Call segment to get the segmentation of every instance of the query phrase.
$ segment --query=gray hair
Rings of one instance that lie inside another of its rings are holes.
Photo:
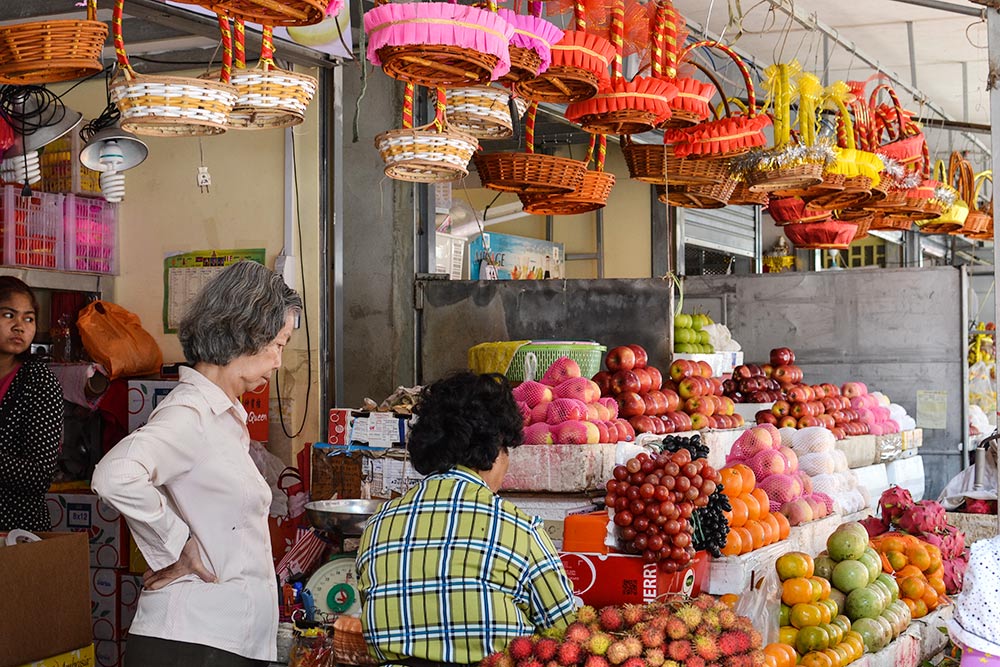
[[[302,304],[300,296],[285,284],[282,277],[256,262],[241,261],[228,267],[206,285],[190,305],[179,327],[179,337],[186,360],[193,364],[202,362],[223,366],[240,356],[256,354],[275,338],[284,326],[287,315],[301,312]]]

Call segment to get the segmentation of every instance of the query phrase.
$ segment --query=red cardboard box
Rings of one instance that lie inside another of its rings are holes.
[[[334,408],[329,411],[328,433],[327,440],[328,444],[343,445],[348,444],[351,410],[343,408]]]
[[[269,438],[269,382],[258,389],[246,392],[241,397],[241,402],[248,414],[247,423],[250,438],[259,442],[267,442]]]
[[[615,605],[648,603],[667,593],[681,593],[693,596],[700,594],[709,574],[709,558],[707,552],[699,551],[686,569],[670,574],[661,573],[655,563],[644,563],[640,556],[623,554],[561,553],[560,557],[574,588],[574,593],[586,604],[596,607]]]
[[[93,638],[100,640],[121,640],[126,636],[135,614],[142,583],[142,578],[119,570],[99,568],[90,569],[91,581],[90,593],[91,597],[91,613],[93,624]]]
[[[95,568],[127,568],[129,564],[129,534],[126,522],[120,514],[93,494],[71,494],[49,493],[46,498],[54,532],[74,531],[88,533],[90,548],[90,559],[89,566]]]

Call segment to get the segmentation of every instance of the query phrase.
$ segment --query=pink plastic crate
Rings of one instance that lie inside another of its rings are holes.
[[[106,274],[118,274],[117,224],[118,218],[118,206],[101,199],[70,194],[65,196],[65,266],[67,270]]]
[[[5,265],[23,266],[50,269],[64,269],[63,195],[35,192],[31,198],[20,197],[20,186],[5,185],[0,196],[0,255]]]

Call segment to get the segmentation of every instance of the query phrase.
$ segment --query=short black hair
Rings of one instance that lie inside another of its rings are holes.
[[[435,382],[423,388],[418,402],[414,409],[418,417],[409,435],[408,446],[413,467],[421,474],[441,473],[460,465],[476,470],[490,470],[502,450],[519,446],[523,440],[523,419],[513,398],[510,384],[503,375],[461,372]]]
[[[10,276],[0,276],[0,301],[4,301],[10,298],[14,294],[23,294],[31,301],[33,309],[38,316],[39,307],[39,303],[32,289],[25,283],[16,277]]]

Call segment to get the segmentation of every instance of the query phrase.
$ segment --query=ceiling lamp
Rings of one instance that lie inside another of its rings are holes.
[[[60,138],[78,126],[82,119],[82,114],[66,107],[58,97],[43,87],[33,86],[0,86],[0,116],[10,125],[15,137],[14,143],[5,151],[3,161],[0,165],[0,175],[5,180],[18,181],[24,176],[23,196],[31,196],[30,184],[37,182],[41,179],[38,151],[48,144]]]
[[[125,191],[125,177],[123,172],[141,164],[148,155],[148,146],[134,134],[123,130],[116,125],[98,131],[90,137],[80,155],[80,160],[83,165],[99,173],[101,191],[108,202],[117,203],[124,199]]]

